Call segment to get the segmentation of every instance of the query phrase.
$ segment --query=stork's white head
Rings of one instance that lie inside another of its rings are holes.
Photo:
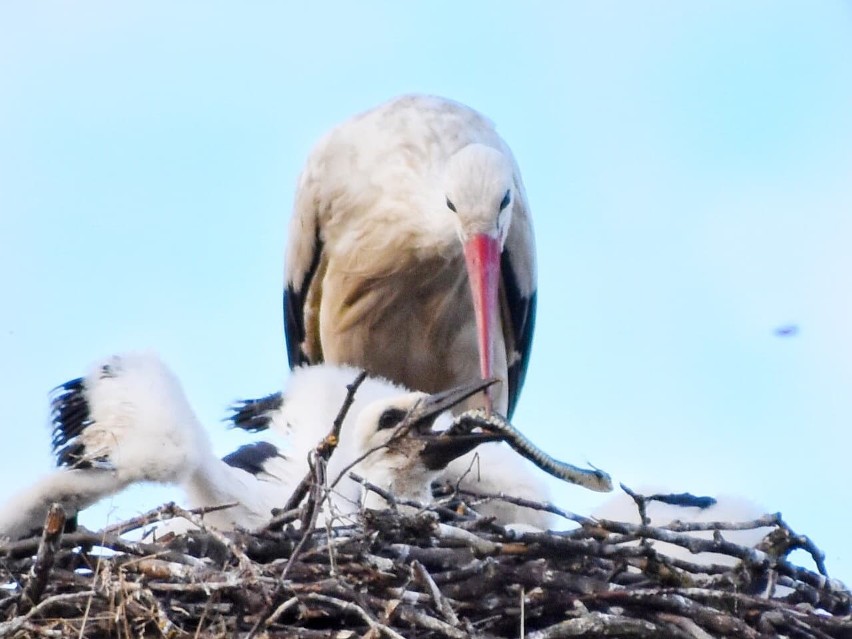
[[[484,235],[498,240],[501,249],[506,238],[511,221],[511,213],[514,196],[513,167],[511,160],[502,152],[484,144],[474,143],[464,147],[449,158],[444,175],[444,192],[448,209],[454,214],[460,239],[465,244],[476,235]]]
[[[506,154],[492,147],[478,143],[466,146],[451,156],[447,164],[444,180],[447,207],[452,211],[463,247],[472,295],[477,324],[481,374],[484,379],[493,376],[494,339],[498,328],[498,296],[500,272],[500,256],[510,228],[514,196],[513,163]]]
[[[500,436],[484,433],[447,435],[442,432],[451,424],[451,418],[446,410],[489,385],[492,381],[476,382],[433,395],[414,392],[372,402],[359,413],[353,427],[347,449],[358,456],[368,455],[352,469],[370,481],[400,498],[428,501],[430,496],[430,484],[450,461],[469,452],[481,443],[498,440]],[[386,507],[382,499],[370,492],[366,506],[371,507]]]

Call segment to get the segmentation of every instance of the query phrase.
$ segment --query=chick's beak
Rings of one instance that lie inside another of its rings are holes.
[[[487,388],[499,380],[494,378],[486,380],[480,380],[429,396],[420,403],[412,416],[416,425],[428,427],[418,429],[419,436],[427,442],[420,452],[421,459],[428,470],[442,470],[453,460],[471,451],[479,445],[486,442],[501,441],[503,436],[492,433],[480,433],[452,434],[432,431],[431,427],[438,415],[471,396]]]
[[[422,425],[430,428],[439,415],[479,392],[500,381],[497,377],[484,380],[479,380],[458,386],[451,389],[430,395],[421,400],[412,410],[408,420],[417,427]]]
[[[421,459],[428,470],[442,470],[453,460],[473,450],[482,443],[502,441],[504,437],[498,434],[479,432],[481,433],[458,434],[435,433],[428,440],[424,448],[420,453]]]

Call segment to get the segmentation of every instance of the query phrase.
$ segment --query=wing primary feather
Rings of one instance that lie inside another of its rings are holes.
[[[76,441],[54,451],[57,466],[64,466],[70,468],[84,469],[93,467],[91,463],[85,456],[86,451],[85,446],[82,442]]]
[[[250,432],[260,432],[269,428],[272,420],[270,413],[280,409],[283,402],[282,393],[276,392],[258,399],[251,399],[238,401],[231,406],[231,415],[226,419],[231,422],[231,426]]]
[[[85,451],[82,443],[73,441],[91,424],[90,408],[85,395],[85,384],[83,378],[78,378],[58,386],[51,394],[52,448],[57,461],[57,465],[72,466],[78,465]]]
[[[295,287],[293,283],[288,283],[283,293],[283,308],[285,335],[287,346],[289,364],[291,369],[303,364],[311,363],[303,347],[306,335],[304,308],[310,286],[319,266],[323,249],[323,245],[318,226],[313,239],[313,252],[310,266],[299,286]]]
[[[696,496],[690,493],[678,493],[674,494],[655,494],[647,497],[646,499],[656,501],[667,504],[684,507],[693,507],[701,509],[705,509],[716,504],[717,500],[715,498],[707,496]]]
[[[533,291],[528,297],[522,294],[518,284],[517,275],[512,264],[511,254],[505,250],[501,257],[501,272],[511,323],[510,328],[514,345],[514,352],[507,353],[508,371],[508,387],[509,402],[507,417],[511,419],[523,386],[529,361],[535,321],[537,291]]]
[[[241,469],[253,475],[257,476],[265,471],[264,464],[270,459],[280,455],[278,448],[269,442],[261,441],[248,444],[242,446],[235,451],[223,457],[223,461],[227,464],[232,467]]]

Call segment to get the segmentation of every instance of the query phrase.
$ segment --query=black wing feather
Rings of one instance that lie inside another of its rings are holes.
[[[289,364],[291,369],[304,364],[316,363],[310,361],[303,348],[306,335],[304,308],[308,292],[319,265],[323,248],[318,228],[313,243],[313,253],[310,266],[300,285],[296,287],[292,284],[286,285],[283,295],[283,307],[284,325]]]
[[[508,366],[508,405],[507,418],[511,419],[515,409],[523,386],[528,365],[535,322],[536,306],[536,290],[529,296],[523,295],[520,290],[516,274],[508,251],[504,251],[501,257],[501,274],[511,321],[511,329],[517,354],[507,352]]]
[[[258,399],[251,399],[238,401],[231,406],[231,414],[227,419],[232,422],[232,426],[250,432],[257,432],[269,429],[271,418],[269,413],[279,410],[283,402],[283,393],[277,392]]]
[[[676,494],[655,494],[648,497],[646,499],[677,506],[686,507],[695,507],[703,510],[718,503],[715,498],[707,496],[696,496],[690,493],[678,493]]]
[[[86,468],[90,465],[85,456],[86,451],[83,443],[76,438],[91,424],[90,408],[85,395],[85,383],[83,378],[78,378],[60,385],[51,392],[51,419],[53,427],[52,438],[52,450],[58,466],[65,466],[73,468]]]
[[[264,465],[266,461],[279,455],[280,453],[277,447],[270,443],[264,441],[260,441],[244,445],[224,457],[223,461],[230,466],[241,469],[251,474],[256,476],[265,471]]]

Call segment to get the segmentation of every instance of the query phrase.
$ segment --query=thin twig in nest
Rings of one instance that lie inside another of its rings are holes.
[[[361,371],[351,383],[346,386],[347,393],[339,411],[333,422],[331,431],[318,445],[313,453],[317,458],[327,462],[339,442],[340,432],[346,416],[353,402],[357,390],[367,377],[366,371]],[[313,477],[313,472],[311,469],[300,482],[284,506],[282,510],[287,511],[298,507],[307,494]]]
[[[204,558],[204,540],[221,545],[211,531],[192,531],[196,544],[185,544],[200,556],[175,551],[162,544],[131,542],[111,534],[80,531],[61,536],[39,602],[26,612],[16,608],[33,567],[40,539],[0,545],[0,620],[0,636],[72,636],[97,638],[121,636],[246,636],[253,626],[271,635],[311,639],[322,637],[517,637],[522,623],[527,637],[605,636],[688,639],[761,638],[776,636],[841,639],[852,636],[852,594],[841,584],[788,561],[785,554],[805,542],[774,515],[748,522],[713,522],[722,533],[766,523],[771,530],[759,549],[702,538],[693,562],[666,555],[668,546],[646,547],[624,543],[642,538],[686,542],[689,531],[603,520],[566,532],[513,533],[495,525],[442,510],[443,527],[433,512],[437,507],[421,503],[424,511],[411,516],[409,509],[368,511],[362,521],[330,530],[308,526],[301,530],[218,533],[240,549],[253,567],[247,572],[235,561],[211,562]],[[742,559],[734,567],[700,563],[707,550]],[[322,486],[315,479],[310,500],[323,498]],[[787,595],[769,598],[772,582]]]
[[[66,520],[65,512],[60,504],[54,503],[48,509],[36,558],[34,562],[21,595],[19,610],[22,614],[26,612],[39,602],[46,586],[55,561],[55,555],[60,543]]]

